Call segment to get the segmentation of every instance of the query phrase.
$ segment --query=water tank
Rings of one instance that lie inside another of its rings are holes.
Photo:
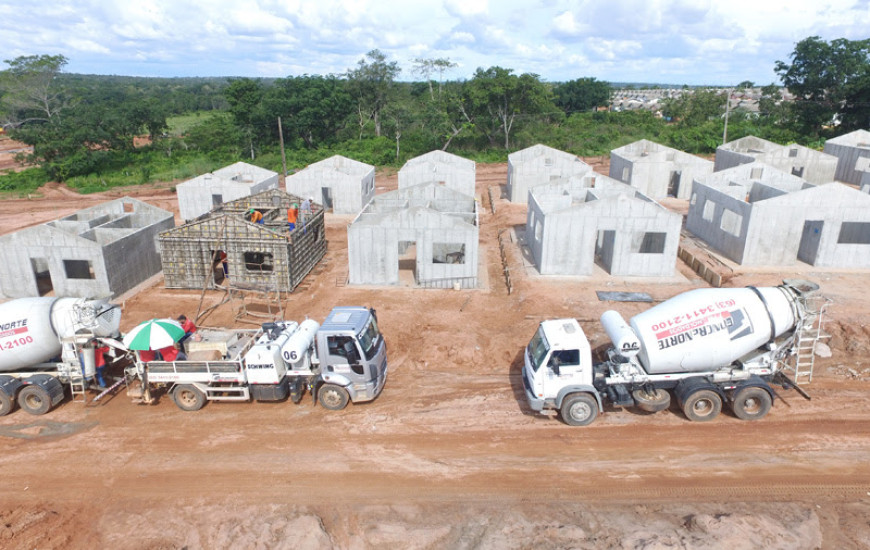
[[[320,327],[319,323],[311,319],[307,319],[301,323],[297,329],[282,347],[282,356],[292,371],[308,370],[309,366],[307,360],[307,351],[313,342],[316,334]]]
[[[629,358],[637,355],[640,351],[641,345],[638,336],[618,312],[612,311],[607,311],[601,316],[600,321],[605,330],[618,353],[624,357]]]
[[[795,294],[789,287],[777,287],[725,289],[697,289],[677,296],[633,317],[630,326],[641,340],[640,361],[649,374],[705,371],[727,365],[793,328],[796,314]]]

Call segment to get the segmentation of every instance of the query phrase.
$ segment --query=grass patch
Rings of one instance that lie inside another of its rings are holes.
[[[38,167],[34,167],[17,172],[12,171],[0,173],[0,194],[5,197],[16,197],[25,196],[36,191],[40,186],[49,181],[49,177],[44,170]]]
[[[186,134],[191,128],[204,122],[212,117],[231,117],[230,113],[226,112],[210,111],[198,111],[181,115],[167,117],[168,132],[170,136],[176,137],[180,137]]]

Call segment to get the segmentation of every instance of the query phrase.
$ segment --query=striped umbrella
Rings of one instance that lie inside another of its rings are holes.
[[[124,336],[123,341],[124,345],[129,349],[134,350],[158,350],[172,345],[184,336],[185,332],[179,323],[170,319],[152,319],[139,325],[134,328]]]

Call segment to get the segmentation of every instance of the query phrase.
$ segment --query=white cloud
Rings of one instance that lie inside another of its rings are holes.
[[[458,43],[462,43],[471,44],[477,42],[473,34],[466,32],[456,32],[451,34],[450,39]]]
[[[870,26],[869,0],[732,0],[726,4],[712,0],[541,0],[502,0],[491,5],[487,0],[241,0],[139,0],[130,3],[113,0],[54,0],[50,10],[34,0],[0,0],[0,34],[6,59],[22,55],[63,53],[70,61],[67,69],[72,72],[129,74],[278,76],[341,73],[353,66],[369,49],[380,48],[390,59],[406,65],[415,57],[446,57],[461,66],[450,76],[470,76],[474,68],[498,65],[518,72],[531,71],[552,82],[590,76],[605,80],[659,80],[670,77],[692,84],[712,79],[719,81],[770,81],[775,60],[788,58],[796,42],[808,37],[864,39]],[[406,69],[402,78],[413,78]]]
[[[488,13],[488,0],[444,0],[444,7],[450,14],[460,17],[466,17],[484,15]]]
[[[569,11],[565,11],[555,17],[552,22],[553,29],[556,33],[558,35],[569,37],[577,37],[591,30],[591,26],[577,21],[573,13]]]

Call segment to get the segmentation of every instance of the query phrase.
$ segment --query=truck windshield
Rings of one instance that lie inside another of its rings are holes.
[[[532,368],[536,373],[549,351],[549,345],[541,327],[539,328],[530,342],[527,348]]]
[[[368,361],[374,358],[379,343],[380,333],[375,318],[372,316],[366,326],[357,336],[360,345]]]

